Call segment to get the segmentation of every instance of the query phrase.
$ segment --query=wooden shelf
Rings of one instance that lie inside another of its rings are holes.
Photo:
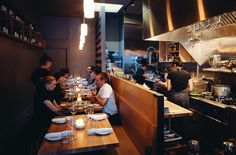
[[[6,12],[0,10],[0,21],[5,21],[7,22],[9,26],[8,29],[8,33],[3,32],[0,28],[0,35],[9,39],[10,39],[33,46],[39,48],[45,48],[46,46],[46,45],[44,38],[43,40],[40,33],[36,31],[33,31],[30,27],[19,21],[14,17],[13,17]],[[23,36],[27,36],[27,37],[29,41],[23,40],[25,39],[19,38],[14,36],[14,29],[17,29],[15,28],[19,29]],[[29,42],[33,39],[36,41],[33,43]]]
[[[38,48],[45,48],[45,47],[34,44],[31,43],[22,39],[18,38],[14,36],[0,31],[0,35],[5,37],[9,39],[19,41],[19,42],[27,44]]]
[[[179,53],[179,51],[166,51],[170,54],[171,53]]]
[[[204,68],[203,71],[214,72],[227,73],[236,73],[236,68],[235,70],[231,70],[223,68]]]

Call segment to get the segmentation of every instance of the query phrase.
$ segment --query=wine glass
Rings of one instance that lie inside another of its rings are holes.
[[[74,119],[74,115],[77,113],[77,109],[78,110],[76,105],[75,102],[72,102],[69,107],[70,114],[71,113],[73,116]]]
[[[67,117],[65,118],[67,127],[69,127],[70,131],[71,130],[73,131],[70,133],[66,132],[62,132],[63,141],[61,142],[64,144],[68,143],[74,140],[75,138],[74,137],[75,125],[75,121],[74,117]]]

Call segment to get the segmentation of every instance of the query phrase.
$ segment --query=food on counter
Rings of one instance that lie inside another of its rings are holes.
[[[194,91],[189,94],[192,96],[201,96],[202,94],[202,92]]]

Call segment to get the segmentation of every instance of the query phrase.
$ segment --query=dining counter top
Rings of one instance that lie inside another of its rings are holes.
[[[164,118],[168,118],[183,117],[190,116],[194,113],[193,112],[176,104],[174,104],[174,103],[167,100],[164,100],[164,106],[167,107],[168,107],[168,112],[165,112],[164,114]]]
[[[115,132],[105,135],[99,135],[95,134],[89,135],[87,134],[88,126],[86,125],[84,129],[78,130],[75,131],[74,136],[78,137],[79,138],[67,144],[63,144],[62,141],[52,141],[44,140],[38,152],[38,155],[51,155],[68,154],[86,152],[88,152],[96,150],[108,149],[113,148],[119,146],[119,141],[116,136]],[[52,123],[48,131],[48,133],[56,132],[60,132],[65,130],[69,130],[66,128],[68,128],[66,124],[58,124]],[[98,121],[97,123],[97,127],[100,128],[112,128],[107,118],[106,119]],[[76,115],[75,118],[78,119],[83,119],[87,116],[83,115]]]

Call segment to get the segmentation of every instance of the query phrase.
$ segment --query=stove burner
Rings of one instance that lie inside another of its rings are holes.
[[[218,102],[219,103],[225,104],[228,105],[236,105],[236,97],[214,97],[210,94],[206,94],[208,95],[204,95],[203,98]]]

